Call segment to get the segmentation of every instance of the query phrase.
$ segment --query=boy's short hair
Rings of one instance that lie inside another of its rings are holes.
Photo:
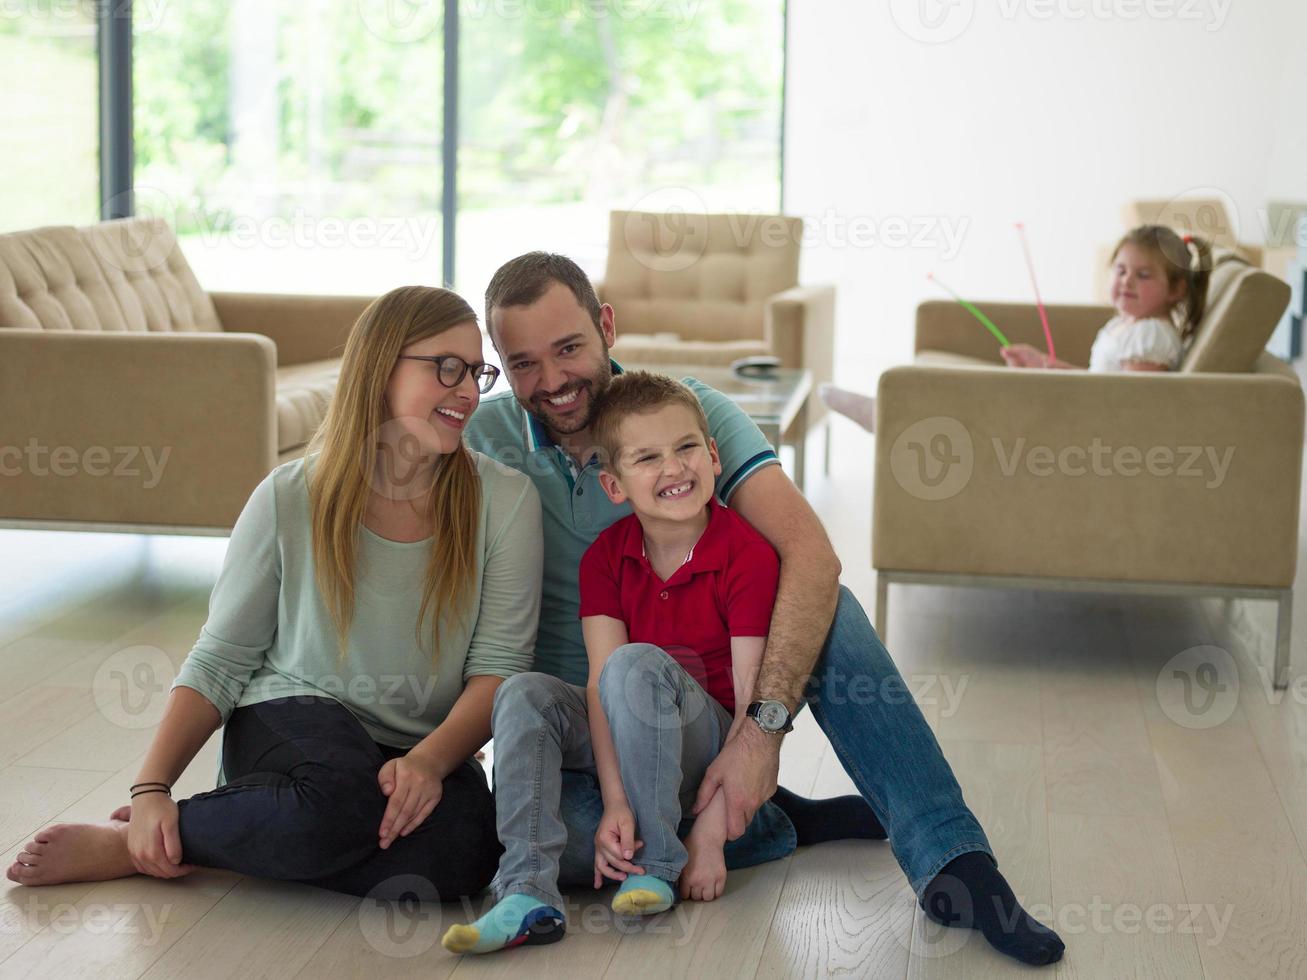
[[[647,414],[669,405],[680,405],[691,412],[706,442],[711,438],[707,418],[699,401],[693,391],[684,384],[670,377],[645,371],[628,371],[614,376],[606,390],[597,401],[591,423],[591,432],[598,450],[602,467],[613,473],[622,447],[620,443],[620,430],[622,422],[632,415]]]

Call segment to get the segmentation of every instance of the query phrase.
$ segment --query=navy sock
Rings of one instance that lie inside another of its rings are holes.
[[[927,886],[920,904],[927,916],[943,925],[978,929],[995,949],[1028,965],[1042,965],[1059,961],[1063,955],[1064,945],[1057,934],[1031,917],[1021,906],[992,858],[983,852],[974,851],[962,854],[950,861]]]
[[[779,785],[771,800],[787,815],[795,828],[798,844],[802,846],[842,839],[886,839],[887,833],[868,804],[861,796],[851,795],[828,799],[816,800],[801,797]]]

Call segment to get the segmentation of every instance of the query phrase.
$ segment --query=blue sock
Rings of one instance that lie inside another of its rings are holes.
[[[453,953],[486,953],[522,945],[548,944],[560,940],[565,933],[564,916],[556,909],[526,894],[510,894],[501,899],[490,911],[470,924],[451,926],[442,939],[443,948]]]
[[[629,875],[622,883],[610,906],[614,912],[626,915],[643,915],[660,913],[670,908],[674,903],[674,894],[669,883],[661,878],[647,875]]]

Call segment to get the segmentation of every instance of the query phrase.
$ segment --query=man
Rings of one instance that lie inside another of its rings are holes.
[[[707,770],[696,801],[696,812],[721,788],[727,801],[729,834],[765,850],[776,823],[750,828],[750,823],[777,790],[780,742],[799,706],[808,704],[850,776],[888,835],[891,847],[927,914],[943,924],[980,929],[992,946],[1029,964],[1059,960],[1064,946],[1055,934],[1025,914],[999,871],[982,828],[971,813],[928,725],[855,598],[839,584],[840,564],[819,519],[787,476],[755,425],[725,396],[687,378],[704,407],[722,462],[717,495],[771,542],[781,559],[780,582],[751,712],[757,723],[742,726]],[[619,368],[607,354],[616,339],[615,310],[599,303],[591,283],[576,264],[562,256],[534,251],[508,262],[494,275],[486,295],[486,323],[513,392],[485,400],[468,424],[470,446],[530,475],[541,494],[545,525],[545,572],[535,669],[574,684],[585,684],[587,661],[580,623],[577,572],[581,555],[598,534],[630,510],[607,501],[598,480],[600,468],[589,429],[592,406]],[[592,779],[565,779],[563,807],[568,837],[562,878],[584,880],[593,860],[593,836],[602,808]],[[495,731],[528,713],[541,717],[558,706],[537,673],[506,681],[496,698]],[[574,719],[560,721],[550,732],[576,725]]]

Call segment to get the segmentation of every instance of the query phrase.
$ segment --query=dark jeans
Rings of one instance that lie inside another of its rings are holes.
[[[421,825],[383,850],[378,847],[378,832],[387,803],[376,779],[382,764],[407,750],[376,744],[346,707],[328,698],[294,697],[237,708],[224,729],[223,768],[227,784],[179,802],[179,822],[184,862],[268,878],[297,881],[355,895],[391,900],[416,895],[423,900],[446,901],[482,891],[494,876],[502,849],[495,832],[495,806],[480,765],[470,758],[444,780],[442,799]]]

